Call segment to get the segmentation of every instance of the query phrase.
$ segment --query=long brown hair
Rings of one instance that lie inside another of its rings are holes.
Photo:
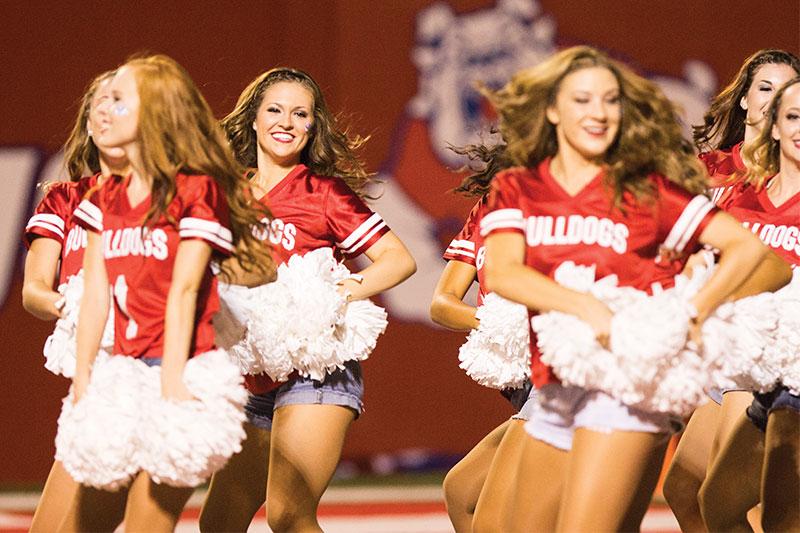
[[[742,65],[733,80],[713,99],[709,110],[705,113],[702,124],[693,126],[693,136],[695,144],[700,151],[708,151],[720,149],[729,149],[744,139],[747,112],[740,105],[741,98],[746,95],[749,90],[756,72],[764,64],[784,64],[793,68],[800,75],[800,59],[792,53],[778,49],[762,49],[749,56]]]
[[[99,150],[89,135],[87,126],[93,98],[101,84],[111,79],[116,72],[112,70],[103,73],[94,78],[88,86],[81,100],[76,120],[69,136],[63,148],[65,164],[70,181],[77,181],[87,173],[94,174],[100,171]]]
[[[175,60],[163,55],[154,55],[130,60],[124,65],[133,69],[141,104],[139,112],[138,133],[143,173],[152,179],[151,192],[152,204],[145,221],[152,221],[163,215],[176,192],[175,178],[178,173],[207,175],[213,178],[225,193],[230,212],[230,224],[237,257],[243,269],[267,274],[271,268],[271,260],[268,249],[252,233],[267,230],[263,219],[269,217],[269,212],[262,207],[255,208],[252,204],[247,183],[243,178],[243,170],[235,160],[224,135],[206,101],[186,71]],[[230,272],[222,263],[222,275],[229,280]]]
[[[755,141],[749,146],[745,147],[744,151],[748,169],[745,179],[757,189],[763,187],[767,179],[779,172],[780,168],[780,142],[772,137],[772,131],[778,119],[783,96],[789,87],[800,84],[800,75],[789,81],[777,91],[765,115],[765,121],[763,129]]]
[[[272,69],[258,76],[242,92],[233,111],[222,120],[221,124],[227,134],[235,155],[242,165],[249,168],[257,166],[257,135],[252,126],[266,90],[271,86],[280,82],[298,83],[312,94],[314,103],[312,128],[310,132],[310,139],[303,150],[300,159],[312,172],[319,175],[339,177],[359,196],[365,196],[365,188],[372,180],[357,152],[369,138],[350,134],[347,128],[342,129],[338,124],[338,118],[330,112],[320,88],[310,75],[297,69],[282,67]]]
[[[480,90],[495,108],[499,118],[499,130],[505,142],[491,147],[469,146],[463,148],[463,152],[485,162],[485,169],[466,179],[485,180],[500,169],[515,166],[533,167],[559,152],[555,126],[547,120],[546,109],[554,103],[562,81],[568,74],[586,68],[601,67],[610,71],[619,83],[622,112],[618,136],[605,154],[606,184],[612,189],[614,205],[621,205],[624,193],[631,193],[638,199],[652,192],[652,184],[648,177],[651,173],[658,173],[693,193],[701,194],[706,188],[705,173],[688,141],[683,138],[676,108],[655,84],[634,73],[631,69],[591,47],[579,46],[562,50],[537,66],[519,71],[501,90],[493,91],[481,85]]]

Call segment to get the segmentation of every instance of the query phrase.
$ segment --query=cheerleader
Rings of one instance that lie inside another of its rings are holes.
[[[530,383],[526,381],[523,387],[503,389],[502,393],[512,404],[518,414],[504,422],[488,434],[460,461],[446,475],[443,486],[448,514],[456,532],[471,531],[473,518],[481,491],[490,469],[504,472],[505,483],[497,485],[499,489],[484,497],[484,504],[491,506],[490,500],[506,500],[508,495],[501,488],[514,485],[508,477],[513,477],[516,464],[512,462],[509,471],[493,463],[518,455],[515,450],[527,440],[523,426],[526,419],[524,405],[529,405]],[[476,278],[479,284],[478,305],[483,303],[485,295],[483,269],[485,249],[479,234],[480,220],[486,208],[486,197],[492,176],[482,176],[477,174],[466,178],[456,191],[466,195],[481,197],[470,213],[462,229],[451,242],[443,256],[448,262],[435,289],[430,310],[432,321],[455,331],[477,330],[480,322],[476,316],[476,308],[464,302],[464,297]],[[528,326],[526,312],[521,325],[527,332]],[[481,153],[469,154],[473,158],[481,158]],[[503,454],[496,453],[502,444]],[[526,360],[528,349],[525,345]]]
[[[800,398],[800,379],[795,370],[792,376],[784,374],[785,383],[792,383],[792,388],[779,384],[774,390],[755,394],[745,414],[740,413],[720,451],[710,462],[709,471],[700,491],[700,500],[703,517],[710,531],[749,531],[747,511],[760,502],[762,506],[761,525],[765,531],[796,531],[800,529]],[[800,258],[796,235],[800,233],[800,78],[796,77],[779,88],[765,115],[763,128],[756,139],[744,149],[744,153],[751,170],[724,207],[794,267],[796,276]],[[789,357],[797,360],[797,342],[791,342],[788,348],[795,350]],[[783,311],[787,319],[796,311],[786,307]],[[795,327],[779,323],[779,327]]]
[[[373,263],[340,286],[350,300],[366,299],[394,286],[409,277],[417,269],[413,258],[379,215],[371,211],[361,199],[369,179],[355,151],[365,140],[350,137],[337,126],[318,85],[308,74],[291,68],[277,68],[261,74],[243,91],[233,112],[221,122],[241,164],[252,169],[247,173],[253,195],[273,212],[270,229],[261,236],[271,244],[278,263],[324,248],[333,250],[336,258],[354,258],[364,254]],[[360,365],[352,360],[344,369],[327,374],[320,382],[294,374],[284,383],[273,382],[266,374],[248,375],[247,436],[243,450],[214,476],[199,520],[202,531],[245,531],[268,494],[267,515],[270,528],[275,531],[321,530],[316,517],[318,504],[335,471],[349,426],[362,412],[363,385]]]
[[[109,83],[114,72],[105,72],[92,81],[82,99],[76,122],[64,148],[66,169],[70,178],[70,182],[56,182],[45,185],[46,193],[28,222],[23,239],[28,251],[25,262],[23,289],[23,305],[28,312],[42,320],[60,319],[62,308],[58,305],[63,296],[53,288],[64,283],[72,276],[77,275],[81,267],[86,240],[85,231],[72,220],[72,213],[86,192],[101,183],[111,174],[126,175],[128,164],[124,152],[119,148],[105,146],[93,137],[93,132],[100,132],[107,127],[110,100]],[[30,531],[48,532],[56,529],[64,516],[78,486],[65,470],[59,461],[54,461],[32,520]],[[63,372],[61,368],[55,367],[52,371]],[[67,371],[67,377],[73,375]],[[87,171],[93,175],[86,176]]]
[[[244,392],[237,369],[222,351],[214,351],[214,334],[211,319],[218,306],[216,279],[209,270],[210,257],[234,255],[245,268],[257,272],[265,262],[266,250],[253,237],[251,228],[264,216],[248,207],[240,171],[208,106],[187,73],[168,56],[151,56],[130,61],[118,69],[109,86],[111,97],[108,124],[93,134],[100,145],[120,148],[131,165],[130,175],[110,178],[80,203],[73,217],[89,233],[84,258],[85,287],[77,330],[77,363],[70,395],[65,400],[56,441],[57,456],[81,485],[60,528],[64,531],[112,531],[124,519],[127,530],[173,531],[182,508],[208,469],[216,468],[240,445],[242,430]],[[114,356],[96,357],[110,302],[109,287],[113,288],[114,322]],[[222,432],[230,440],[220,445],[215,441]],[[222,276],[229,271],[223,263]]]
[[[788,80],[800,73],[800,60],[792,54],[781,50],[760,50],[746,60],[733,80],[713,101],[702,125],[694,127],[695,144],[701,152],[700,157],[709,171],[712,197],[717,204],[723,204],[735,189],[735,183],[745,175],[746,168],[741,151],[757,138],[762,128],[764,113],[776,91]],[[664,482],[663,493],[683,531],[705,531],[698,501],[699,490],[705,476],[707,466],[730,434],[735,422],[750,402],[751,396],[748,392],[727,390],[722,392],[714,390],[711,394],[714,401],[699,407],[691,417],[681,438]],[[750,483],[757,490],[757,477],[742,476],[739,485]],[[758,461],[751,461],[752,468],[757,468]]]
[[[722,251],[718,269],[682,311],[694,329],[760,265],[770,252],[748,231],[712,205],[704,195],[704,174],[689,145],[682,139],[675,108],[656,86],[591,47],[576,47],[562,51],[540,65],[517,73],[501,91],[484,91],[497,110],[509,160],[518,167],[505,170],[494,179],[481,231],[486,243],[486,283],[489,290],[527,306],[534,314],[554,311],[574,315],[589,325],[602,345],[609,344],[612,311],[590,293],[576,291],[554,282],[555,272],[566,261],[593,268],[598,279],[614,274],[620,287],[649,291],[655,283],[667,288],[673,283],[674,267],[656,262],[660,245],[682,254],[706,243]],[[511,530],[604,531],[637,529],[649,504],[674,420],[669,414],[628,406],[606,392],[561,384],[551,368],[543,363],[537,349],[532,358],[532,381],[537,390],[537,403],[525,428],[534,440],[520,458],[520,469],[537,480],[534,492],[525,503],[524,520],[511,516]],[[776,267],[767,286],[776,289],[788,281],[789,272]],[[476,530],[493,528],[481,520],[480,505],[475,517]]]

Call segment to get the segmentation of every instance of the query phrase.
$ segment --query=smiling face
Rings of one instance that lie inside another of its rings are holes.
[[[138,130],[140,101],[134,69],[130,67],[121,67],[108,86],[111,96],[110,105],[108,109],[108,124],[96,137],[97,141],[108,147],[118,147],[123,149],[130,158],[130,148],[138,142]]]
[[[787,82],[798,74],[790,65],[779,63],[767,63],[757,68],[753,76],[752,82],[747,92],[740,100],[740,105],[746,112],[746,123],[753,128],[755,133],[759,132],[762,126],[764,115],[777,90]]]
[[[109,111],[112,103],[111,88],[111,77],[101,82],[100,82],[91,100],[89,114],[87,121],[87,128],[94,143],[100,153],[101,158],[114,159],[119,159],[125,156],[124,151],[120,148],[107,145],[101,140],[110,126],[110,116]]]
[[[572,72],[563,78],[554,103],[547,108],[547,119],[555,126],[560,151],[567,149],[574,151],[587,160],[602,158],[616,138],[619,128],[621,117],[620,88],[616,76],[605,67],[589,67]]]
[[[313,121],[314,99],[312,93],[299,83],[287,81],[273,84],[266,89],[252,126],[257,135],[259,152],[273,163],[286,167],[297,165],[300,161],[302,152],[309,140]]]
[[[795,83],[786,89],[783,94],[772,131],[772,136],[780,145],[781,159],[792,163],[800,169],[800,83]]]

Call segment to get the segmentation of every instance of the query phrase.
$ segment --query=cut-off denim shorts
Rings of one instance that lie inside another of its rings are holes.
[[[248,421],[257,427],[271,431],[274,410],[286,405],[337,405],[351,409],[358,418],[363,410],[363,401],[364,388],[361,367],[359,361],[350,361],[345,364],[345,369],[328,374],[322,382],[302,377],[295,378],[276,389],[262,394],[250,394],[245,409]]]

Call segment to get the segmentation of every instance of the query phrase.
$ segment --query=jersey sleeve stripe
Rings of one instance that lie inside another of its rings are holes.
[[[497,229],[507,229],[524,230],[524,221],[521,209],[507,208],[494,211],[484,216],[481,221],[481,236],[485,236]]]
[[[181,229],[179,233],[181,239],[194,238],[199,238],[205,240],[214,245],[224,250],[232,252],[234,250],[231,242],[224,239],[215,234],[201,230],[193,229]]]
[[[179,232],[182,237],[185,230],[195,230],[204,232],[215,236],[230,243],[232,240],[232,235],[231,230],[221,225],[219,222],[192,217],[185,217],[180,220],[179,227]]]
[[[475,247],[475,243],[471,241],[465,240],[453,239],[450,244],[450,248],[460,248],[466,250],[473,251],[474,253]]]
[[[65,229],[65,222],[60,216],[53,214],[44,213],[40,213],[32,216],[29,221],[28,226],[32,226],[36,222],[44,222],[57,227],[63,232]]]
[[[357,241],[361,240],[362,236],[379,224],[386,225],[381,216],[374,212],[370,217],[357,228],[342,242],[336,245],[341,249],[345,250],[354,249],[353,244]]]
[[[668,249],[682,252],[684,248],[691,238],[705,216],[714,206],[708,198],[698,195],[691,200],[678,218],[664,242],[664,246]]]
[[[358,243],[345,250],[345,254],[348,255],[354,254],[358,250],[366,243],[379,231],[387,226],[385,222],[379,218],[380,222],[361,239]]]
[[[474,259],[475,258],[475,254],[471,252],[463,250],[450,247],[448,247],[445,252],[446,254],[455,255],[460,255]]]
[[[56,234],[60,239],[64,239],[63,220],[54,215],[46,215],[47,216],[55,218],[62,223],[59,225],[56,224],[48,218],[43,218],[44,215],[36,215],[31,218],[26,227],[26,232],[31,232],[34,228],[38,228]]]
[[[75,210],[74,215],[76,217],[97,231],[102,232],[103,230],[103,216],[102,211],[88,200],[83,200]]]

